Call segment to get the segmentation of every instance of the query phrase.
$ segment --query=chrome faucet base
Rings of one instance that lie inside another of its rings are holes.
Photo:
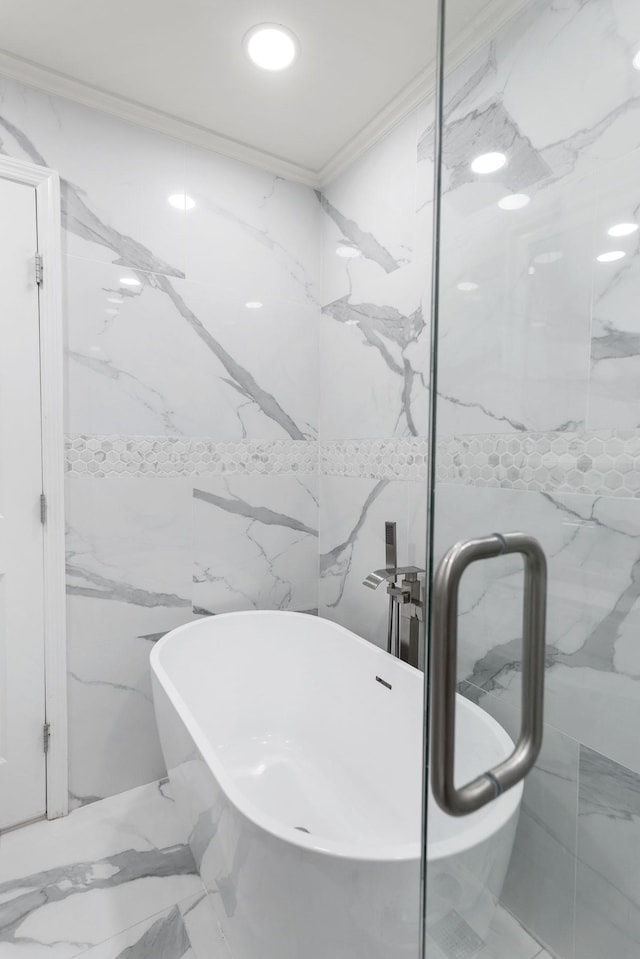
[[[385,542],[387,566],[372,572],[363,580],[363,585],[374,590],[384,583],[387,583],[386,591],[389,597],[387,640],[387,652],[417,668],[421,668],[421,658],[420,625],[424,618],[424,608],[421,585],[418,577],[424,570],[413,565],[405,566],[397,566],[396,524],[387,522],[385,526]],[[401,630],[401,623],[407,623],[407,629]],[[402,577],[399,585],[397,581]]]

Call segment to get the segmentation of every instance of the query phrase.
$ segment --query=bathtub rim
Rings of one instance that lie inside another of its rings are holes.
[[[205,763],[229,802],[239,814],[259,829],[273,835],[279,840],[295,848],[335,858],[365,862],[396,863],[420,860],[422,852],[422,837],[407,843],[352,844],[298,831],[266,813],[246,796],[229,775],[211,743],[161,662],[161,651],[181,634],[196,626],[200,628],[212,621],[216,623],[230,618],[281,617],[307,620],[310,614],[283,610],[249,610],[228,612],[191,621],[173,629],[155,643],[150,655],[150,666],[155,679],[159,682]],[[492,838],[518,813],[523,791],[521,781],[484,809],[486,813],[475,825],[453,836],[430,842],[427,834],[427,862],[433,862],[457,855]],[[459,700],[507,749],[513,748],[513,741],[501,725],[482,708],[464,697]],[[352,631],[323,617],[312,617],[345,634],[368,651],[385,652]],[[419,682],[423,683],[423,674],[395,657],[395,667],[410,674]],[[430,793],[428,806],[436,801]],[[457,821],[464,824],[465,816]]]

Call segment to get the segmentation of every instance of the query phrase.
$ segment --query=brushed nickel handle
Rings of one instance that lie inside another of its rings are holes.
[[[442,559],[435,576],[434,587],[431,699],[431,773],[433,794],[439,806],[450,815],[459,816],[474,812],[522,780],[535,764],[542,744],[545,653],[547,566],[543,550],[535,538],[519,531],[473,539],[455,544]],[[455,731],[455,703],[457,680],[457,628],[459,584],[465,569],[475,561],[516,553],[523,555],[525,562],[522,669],[522,717],[520,734],[514,750],[507,759],[463,786],[456,787],[454,783]]]

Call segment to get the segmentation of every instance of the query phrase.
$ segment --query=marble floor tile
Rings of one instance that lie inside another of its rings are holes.
[[[447,941],[436,942],[428,936],[426,952],[427,959],[456,959],[460,956],[465,956],[465,959],[540,959],[552,959],[547,952],[541,952],[542,946],[504,908],[498,905],[485,941],[478,940],[477,945],[465,942],[456,942],[455,935]]]
[[[481,954],[482,959],[537,959],[541,948],[540,944],[524,929],[522,925],[505,910],[499,906],[494,916],[484,949]]]
[[[124,953],[130,957],[152,955],[162,959],[174,954],[157,950],[151,953],[139,951],[159,937],[158,942],[181,944],[182,913],[170,919],[171,908],[202,892],[202,885],[165,783],[154,783],[74,811],[69,817],[51,822],[42,821],[0,836],[0,959],[24,956],[28,959],[71,959],[166,911],[167,915],[157,926],[150,922],[135,942],[146,940],[137,952]],[[119,956],[119,952],[106,952],[104,956]],[[176,959],[189,953],[175,952]],[[120,952],[133,944],[127,941]]]
[[[83,959],[196,959],[179,906],[174,905],[163,912],[152,916],[104,942],[81,953]]]

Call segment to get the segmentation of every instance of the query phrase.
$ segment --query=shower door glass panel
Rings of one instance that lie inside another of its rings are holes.
[[[535,536],[548,556],[544,745],[519,802],[518,786],[472,817],[447,818],[429,796],[426,883],[425,952],[429,959],[557,957],[561,959],[637,959],[640,950],[640,352],[640,5],[636,0],[491,0],[446,0],[437,319],[437,429],[432,540],[435,564],[456,541],[517,530]],[[462,577],[459,604],[457,761],[481,773],[482,723],[490,716],[515,741],[521,721],[523,566],[517,555],[476,562]],[[432,116],[425,123],[423,162],[428,169],[434,160],[427,147]]]

